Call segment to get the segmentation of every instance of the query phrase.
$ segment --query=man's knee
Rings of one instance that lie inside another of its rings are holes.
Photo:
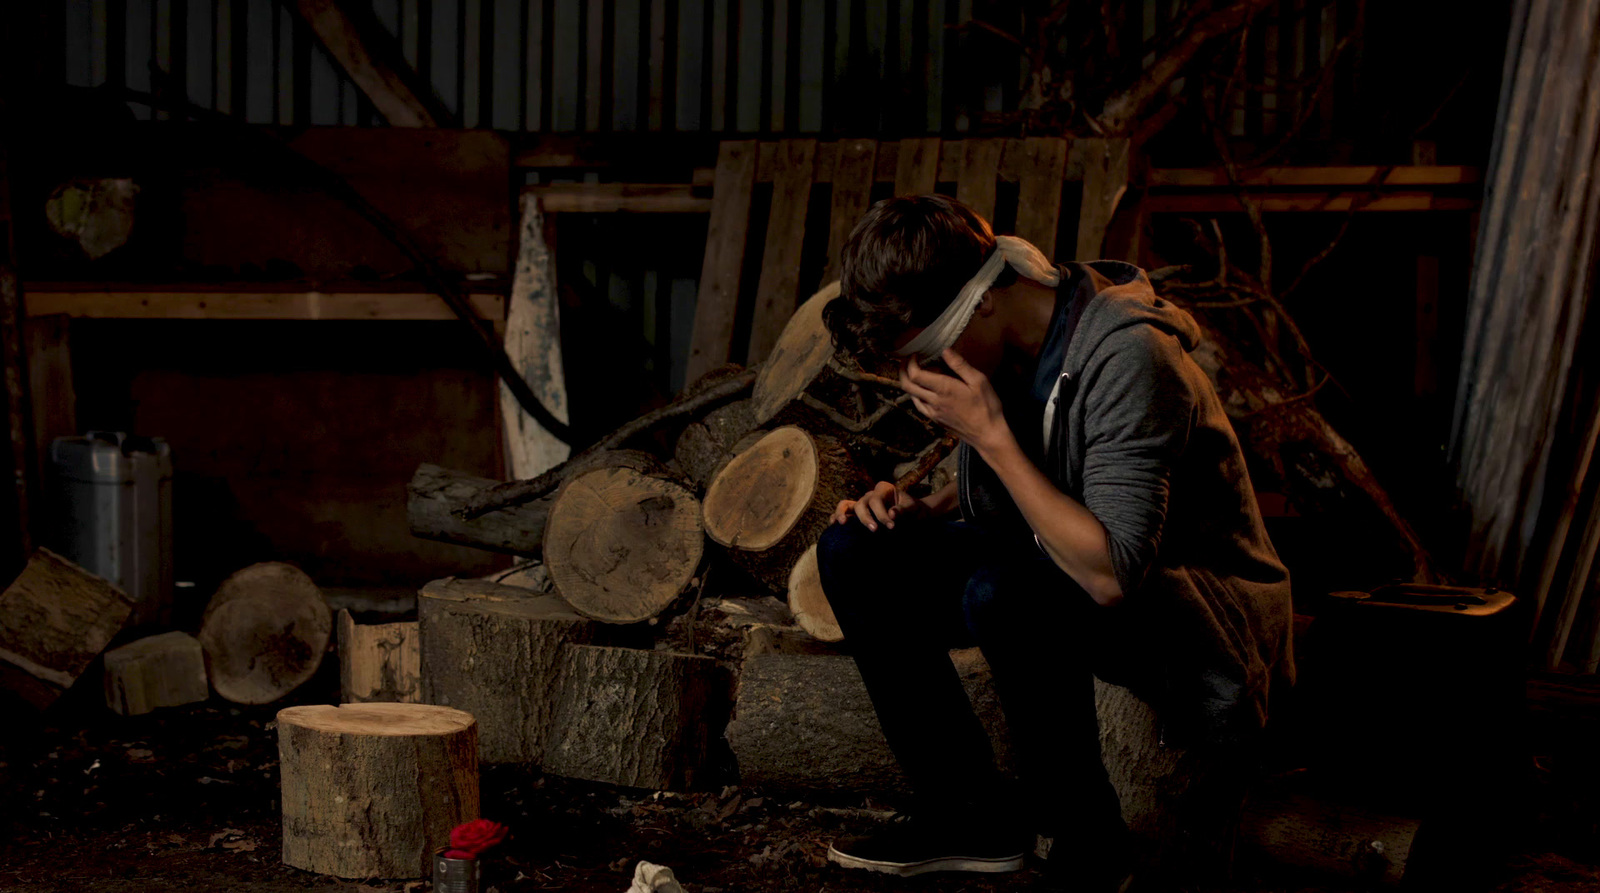
[[[820,537],[817,546],[817,555],[819,575],[825,591],[833,598],[829,583],[846,580],[856,577],[862,568],[869,566],[875,551],[874,534],[859,523],[852,521],[843,524],[830,524]]]

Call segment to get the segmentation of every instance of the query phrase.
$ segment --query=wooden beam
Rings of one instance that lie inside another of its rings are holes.
[[[11,199],[11,151],[17,136],[8,94],[20,85],[0,83],[0,371],[5,382],[0,397],[6,401],[8,448],[7,476],[11,479],[9,495],[0,500],[0,548],[0,573],[9,578],[24,566],[33,547],[34,513],[38,482],[34,475],[33,445],[36,434],[33,423],[26,348],[22,328],[27,312],[14,235],[15,223]]]
[[[696,195],[697,184],[569,183],[525,187],[522,194],[537,196],[545,213],[709,213],[712,207],[712,198],[707,195]]]
[[[295,7],[332,57],[391,125],[399,127],[438,127],[447,116],[440,110],[432,109],[420,90],[414,90],[402,67],[398,50],[380,45],[384,36],[375,27],[362,27],[338,0],[295,0]]]
[[[863,139],[845,141],[835,144],[837,161],[832,169],[834,186],[832,192],[829,225],[829,237],[824,274],[820,286],[838,278],[840,253],[844,241],[868,208],[879,146],[876,141]]]
[[[893,181],[895,185],[895,195],[924,195],[934,192],[937,181],[941,142],[938,138],[906,139],[899,142],[897,153],[897,165]],[[881,153],[884,158],[892,157],[887,151]]]
[[[1008,154],[1015,155],[1019,185],[1017,216],[1014,229],[1017,235],[1031,242],[1048,257],[1055,257],[1064,170],[1068,148],[1065,140],[1049,138],[1031,137],[1024,140],[1011,141],[1016,146],[1008,146]]]
[[[29,317],[63,315],[79,318],[125,319],[296,320],[452,320],[458,318],[438,295],[423,293],[283,291],[114,290],[89,286],[40,285],[33,286],[28,304]],[[505,297],[498,294],[471,294],[470,301],[481,318],[498,323],[505,319]]]
[[[1366,212],[1428,211],[1473,211],[1481,205],[1477,199],[1458,197],[1442,197],[1429,192],[1403,192],[1383,193],[1376,196],[1364,193],[1271,193],[1252,196],[1263,213],[1292,212],[1348,212],[1356,205],[1356,210]],[[1148,197],[1148,212],[1196,214],[1244,213],[1244,209],[1235,196],[1226,194],[1159,194]]]
[[[1240,185],[1246,188],[1297,187],[1343,187],[1350,188],[1367,186],[1402,187],[1470,185],[1482,182],[1482,171],[1475,167],[1426,165],[1401,165],[1397,166],[1276,167],[1240,172]],[[1223,169],[1180,169],[1150,169],[1147,185],[1151,187],[1202,188],[1228,188],[1232,185]]]
[[[56,437],[78,435],[75,393],[70,350],[70,316],[36,316],[25,321],[23,327],[26,346],[33,413],[36,480],[45,481],[50,444]]]
[[[997,182],[1006,140],[996,139],[973,139],[963,141],[964,154],[957,180],[957,199],[971,207],[986,220],[992,220],[996,204]]]

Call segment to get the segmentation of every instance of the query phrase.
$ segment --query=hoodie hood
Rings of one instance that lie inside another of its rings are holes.
[[[1202,339],[1199,325],[1187,311],[1156,294],[1144,270],[1135,265],[1113,260],[1098,260],[1090,262],[1063,264],[1064,284],[1079,290],[1078,299],[1085,302],[1069,346],[1063,370],[1077,374],[1103,340],[1115,331],[1135,325],[1151,325],[1176,337],[1186,352],[1193,352]]]

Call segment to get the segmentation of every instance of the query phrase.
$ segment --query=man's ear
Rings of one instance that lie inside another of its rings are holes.
[[[976,316],[987,317],[992,316],[996,309],[996,301],[993,289],[989,289],[984,294],[976,311]]]

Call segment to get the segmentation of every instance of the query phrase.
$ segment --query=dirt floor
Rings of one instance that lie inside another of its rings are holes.
[[[273,719],[281,704],[243,709],[218,702],[128,719],[112,715],[87,693],[73,692],[39,723],[16,708],[0,737],[0,828],[0,891],[236,891],[262,893],[314,890],[404,893],[429,889],[423,881],[337,881],[280,864],[277,750]],[[889,816],[889,805],[859,800],[821,805],[732,788],[688,795],[659,795],[544,777],[512,767],[485,770],[483,814],[510,824],[514,837],[487,863],[483,889],[511,893],[551,890],[622,892],[628,888],[635,861],[646,859],[672,867],[690,893],[761,893],[765,891],[994,891],[1031,889],[1036,873],[988,878],[949,876],[906,880],[842,872],[825,861],[826,844],[836,835],[866,830]],[[1539,759],[1536,804],[1517,854],[1483,886],[1501,891],[1600,891],[1599,806],[1591,800],[1593,748],[1565,754],[1559,745]],[[1361,890],[1360,884],[1285,873],[1241,852],[1234,891]],[[297,702],[324,702],[337,683],[322,674],[296,697]]]

